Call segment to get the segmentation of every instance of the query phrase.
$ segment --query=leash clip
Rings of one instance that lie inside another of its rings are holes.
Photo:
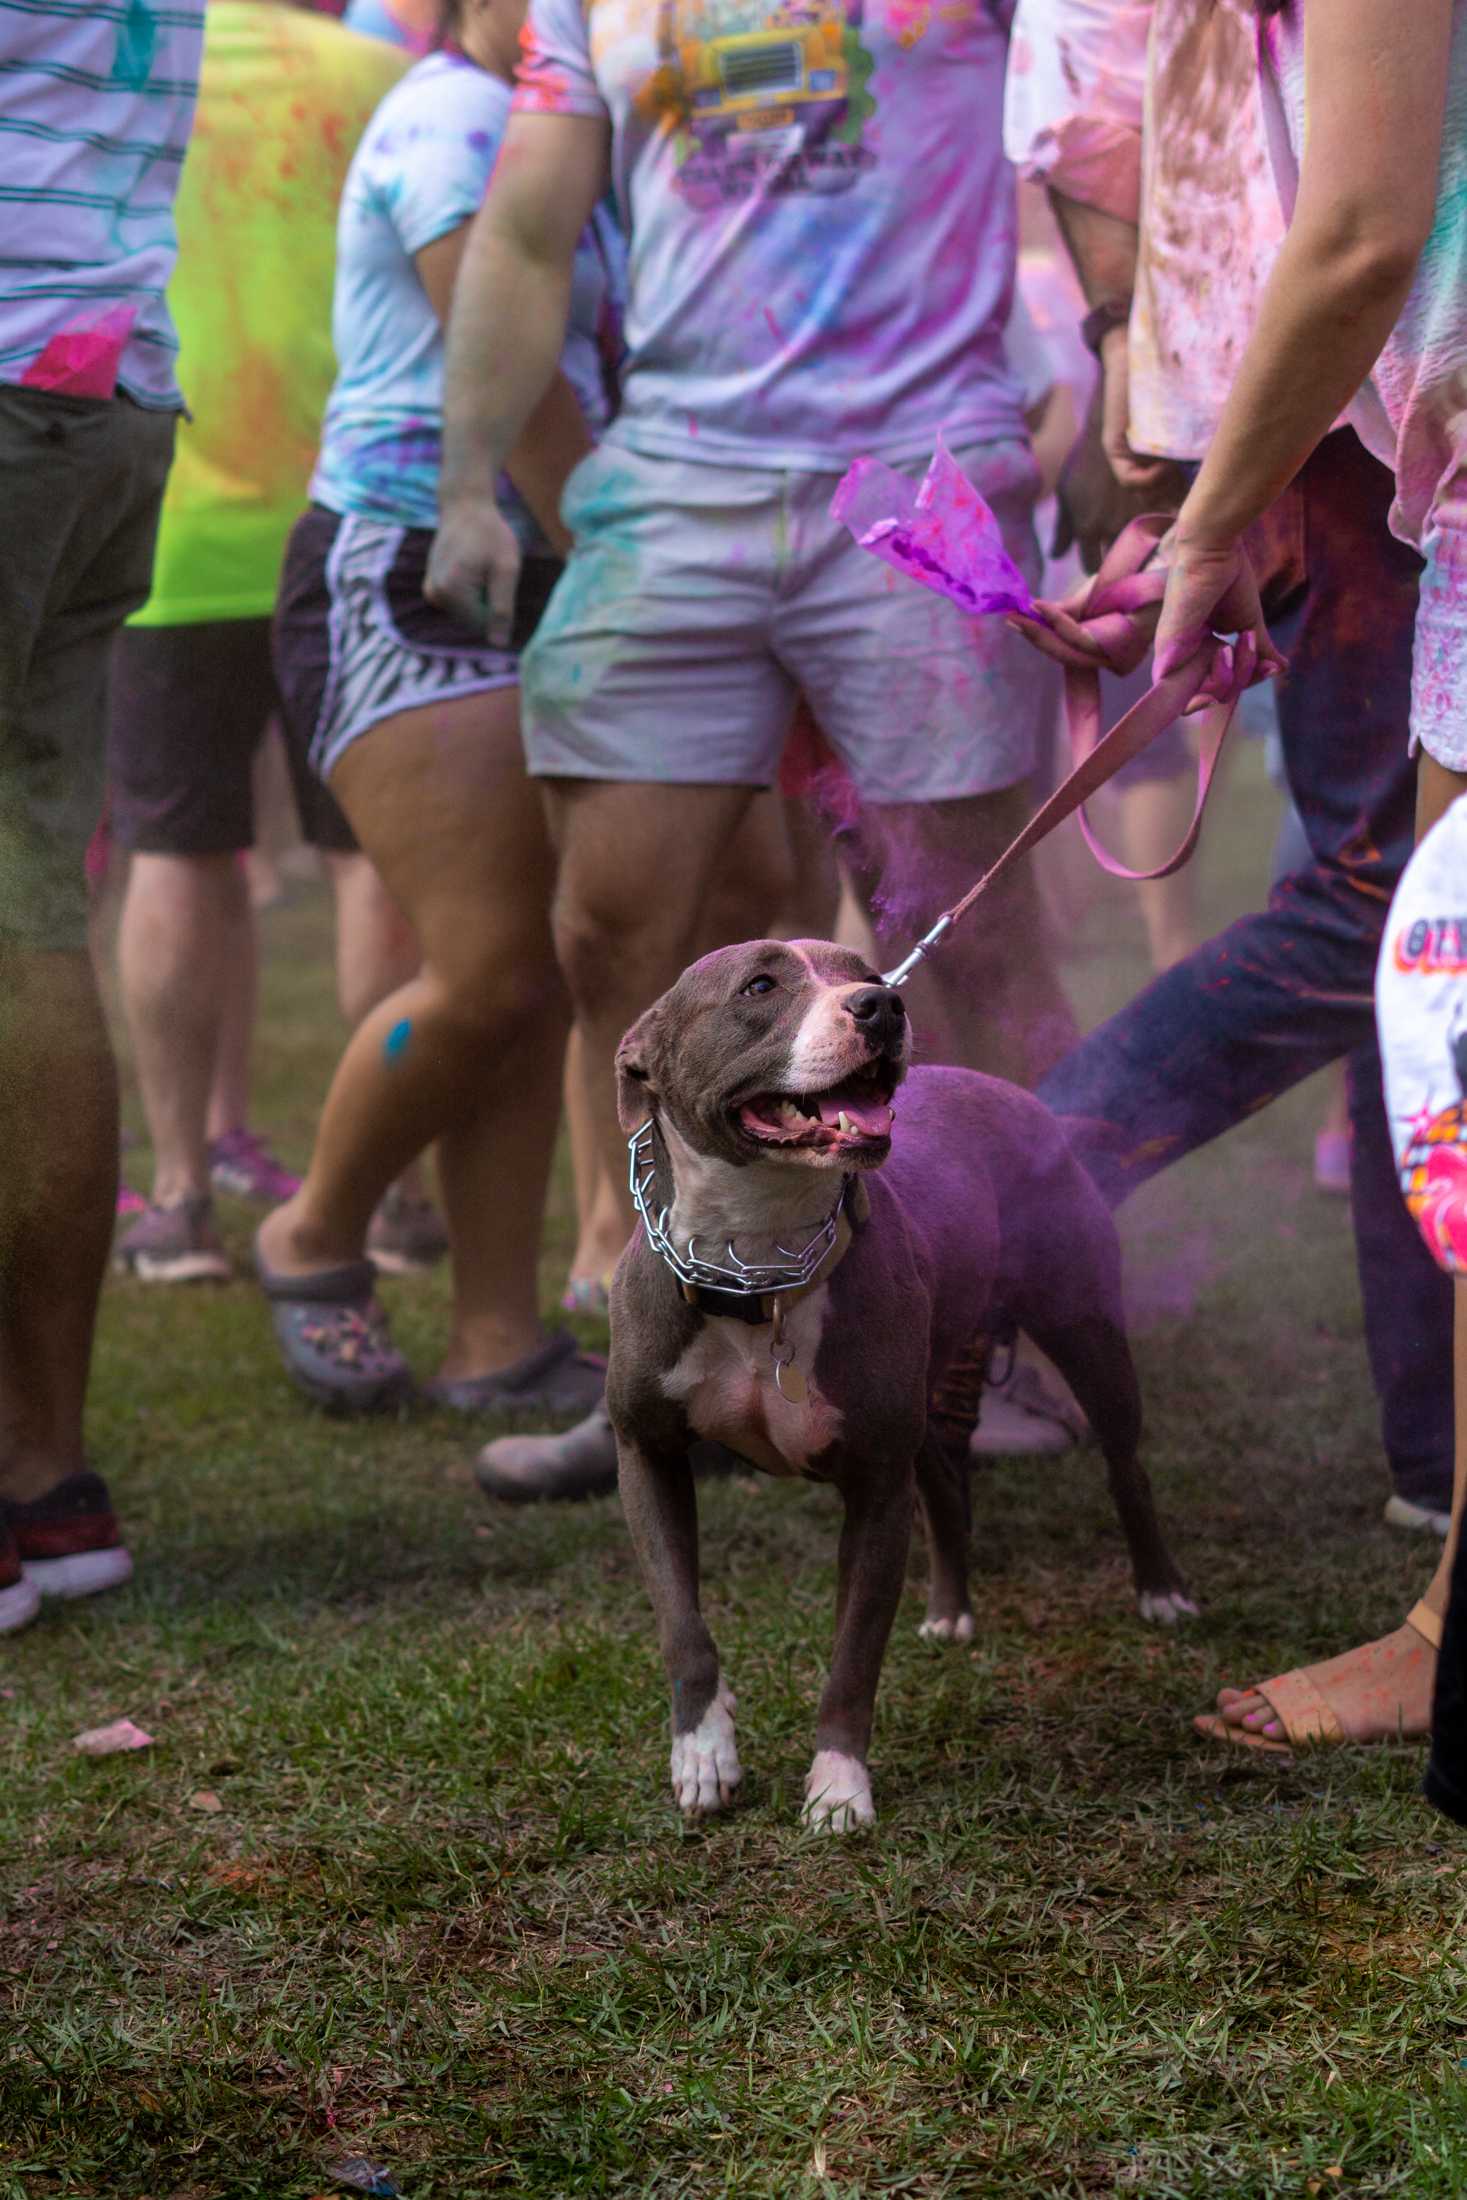
[[[798,1405],[807,1402],[809,1393],[806,1379],[797,1362],[793,1341],[784,1352],[785,1307],[782,1298],[776,1296],[773,1302],[771,1339],[769,1349],[774,1368],[776,1388],[786,1401]]]

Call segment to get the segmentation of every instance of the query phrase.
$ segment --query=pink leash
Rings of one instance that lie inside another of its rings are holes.
[[[1100,663],[1054,634],[1051,646],[1064,665],[1066,715],[1074,762],[1071,772],[978,882],[943,914],[883,983],[899,987],[987,889],[1070,815],[1077,813],[1086,844],[1106,872],[1131,882],[1164,877],[1183,867],[1195,848],[1216,769],[1240,697],[1256,674],[1257,648],[1250,634],[1229,645],[1208,633],[1187,661],[1156,682],[1103,738],[1100,734]],[[1108,854],[1097,840],[1083,807],[1093,794],[1205,695],[1211,705],[1199,715],[1199,775],[1193,816],[1183,841],[1169,860],[1149,871],[1133,871]],[[1121,675],[1133,670],[1145,652],[1134,623],[1136,613],[1162,600],[1167,570],[1149,563],[1172,520],[1149,514],[1129,524],[1109,550],[1076,617],[1103,653],[1105,666]]]

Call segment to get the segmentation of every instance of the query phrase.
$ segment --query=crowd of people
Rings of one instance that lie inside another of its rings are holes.
[[[93,1327],[109,1256],[147,1283],[188,1285],[230,1275],[211,1200],[221,1187],[261,1202],[254,1275],[286,1372],[317,1403],[370,1415],[421,1392],[467,1419],[513,1410],[530,1429],[485,1445],[476,1472],[491,1498],[571,1498],[611,1489],[617,1463],[600,1362],[542,1319],[536,1283],[547,1183],[564,1113],[582,1221],[566,1305],[596,1308],[632,1221],[610,1064],[622,1032],[703,948],[770,932],[859,938],[878,963],[1009,844],[1052,768],[1062,663],[1094,654],[1072,599],[1037,619],[973,619],[859,552],[829,508],[851,461],[873,456],[917,478],[941,437],[996,516],[1006,553],[1037,594],[1046,585],[1035,512],[1057,479],[1058,531],[1090,568],[1136,513],[1172,514],[1153,652],[1161,675],[1210,631],[1255,639],[1297,835],[1265,905],[1204,942],[1184,889],[1147,904],[1156,978],[1082,1040],[1052,963],[1033,870],[1018,866],[908,988],[925,1053],[1036,1088],[1111,1203],[1327,1063],[1342,1064],[1348,1187],[1393,1520],[1441,1533],[1441,1564],[1393,1634],[1221,1698],[1202,1730],[1255,1750],[1426,1733],[1443,1662],[1437,1801],[1467,1814],[1453,1561],[1467,1469],[1453,1398],[1467,1399],[1467,1325],[1400,1192],[1401,1127],[1388,1117],[1372,987],[1392,899],[1414,845],[1467,789],[1467,684],[1461,623],[1467,31],[1461,0],[1421,0],[1406,25],[1351,0],[979,0],[860,9],[825,0],[687,0],[590,12],[580,0],[356,0],[345,10],[249,0],[98,10],[0,0],[0,126],[32,244],[0,269],[0,425],[13,504],[0,585],[0,1626],[127,1579],[132,1560],[82,1427]],[[248,1085],[257,944],[247,871],[261,746],[275,738],[334,893],[338,995],[350,1031],[299,1180],[252,1125]],[[119,1217],[117,1083],[89,947],[88,848],[127,858],[117,967],[155,1171],[149,1195]],[[979,1449],[1044,1448],[1076,1440],[1074,1409],[1022,1355],[985,1393]],[[436,1372],[421,1382],[393,1340],[374,1280],[448,1256],[453,1313]],[[1123,798],[1136,847],[1169,828],[1188,745],[1176,731],[1131,772]],[[1019,183],[1051,214],[1065,257],[1019,268]]]

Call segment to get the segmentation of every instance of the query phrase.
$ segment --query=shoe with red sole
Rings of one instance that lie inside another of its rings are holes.
[[[35,1618],[40,1608],[41,1599],[39,1590],[25,1575],[17,1546],[5,1523],[0,1519],[0,1635],[17,1631]]]
[[[85,1471],[66,1478],[41,1497],[27,1502],[4,1501],[0,1516],[17,1549],[25,1580],[41,1595],[69,1599],[92,1595],[125,1584],[133,1574],[133,1561],[122,1540],[105,1481],[93,1472]]]

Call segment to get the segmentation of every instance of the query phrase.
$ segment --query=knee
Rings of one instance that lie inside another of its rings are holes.
[[[423,973],[434,991],[437,1015],[469,1044],[497,1052],[539,1028],[562,1044],[569,1017],[564,985],[547,946],[539,953],[520,952],[511,942],[484,946],[429,959]]]
[[[552,913],[554,949],[575,1012],[592,1023],[612,1010],[629,1018],[673,981],[682,965],[682,942],[675,921],[664,922],[653,910],[651,891],[631,893],[620,887],[614,891],[588,893],[570,886],[558,892]]]

